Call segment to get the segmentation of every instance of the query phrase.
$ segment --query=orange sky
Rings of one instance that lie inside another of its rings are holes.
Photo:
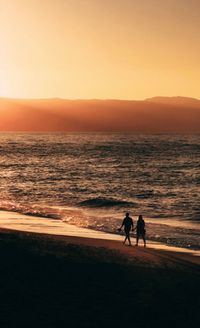
[[[195,97],[200,98],[200,44],[199,40],[200,30],[200,0],[67,0],[0,0],[0,96],[27,98],[47,98],[51,97],[74,98],[104,98],[141,99],[157,95],[177,95]]]

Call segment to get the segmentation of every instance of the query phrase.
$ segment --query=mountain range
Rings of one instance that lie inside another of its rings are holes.
[[[86,100],[71,100],[55,98],[53,99],[18,99],[0,98],[0,131],[8,131],[47,132],[122,132],[149,133],[200,133],[200,100],[198,99],[183,97],[155,97],[144,100],[100,100],[96,99]]]

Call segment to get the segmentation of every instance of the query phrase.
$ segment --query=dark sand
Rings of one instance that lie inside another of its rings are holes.
[[[0,255],[1,259],[0,272],[0,300],[0,327],[87,327],[122,327],[126,325],[130,327],[200,327],[200,280],[199,257],[156,250],[140,247],[132,247],[124,246],[117,241],[112,241],[21,232],[0,229]]]

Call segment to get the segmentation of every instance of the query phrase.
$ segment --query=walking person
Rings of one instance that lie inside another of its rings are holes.
[[[144,247],[146,247],[146,239],[145,235],[146,233],[145,226],[145,222],[142,216],[143,215],[139,215],[137,222],[136,229],[136,245],[134,246],[138,246],[138,244],[140,236],[142,237],[144,243]]]
[[[129,245],[130,246],[131,246],[130,233],[131,229],[132,231],[134,230],[133,221],[131,217],[130,218],[129,213],[126,213],[125,219],[124,217],[121,227],[117,230],[121,231],[122,227],[124,227],[125,237],[124,242],[123,240],[123,244],[125,244],[127,239],[128,239]]]

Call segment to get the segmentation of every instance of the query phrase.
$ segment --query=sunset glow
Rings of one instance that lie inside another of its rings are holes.
[[[187,96],[199,98],[200,72],[199,56],[200,52],[199,36],[200,32],[200,2],[196,0],[122,0],[50,0],[46,1],[34,0],[1,0],[0,11],[0,36],[1,40],[0,51],[0,96],[6,97],[29,98],[49,98],[53,97],[72,98],[97,98],[142,99],[158,95],[170,96],[174,95]]]

